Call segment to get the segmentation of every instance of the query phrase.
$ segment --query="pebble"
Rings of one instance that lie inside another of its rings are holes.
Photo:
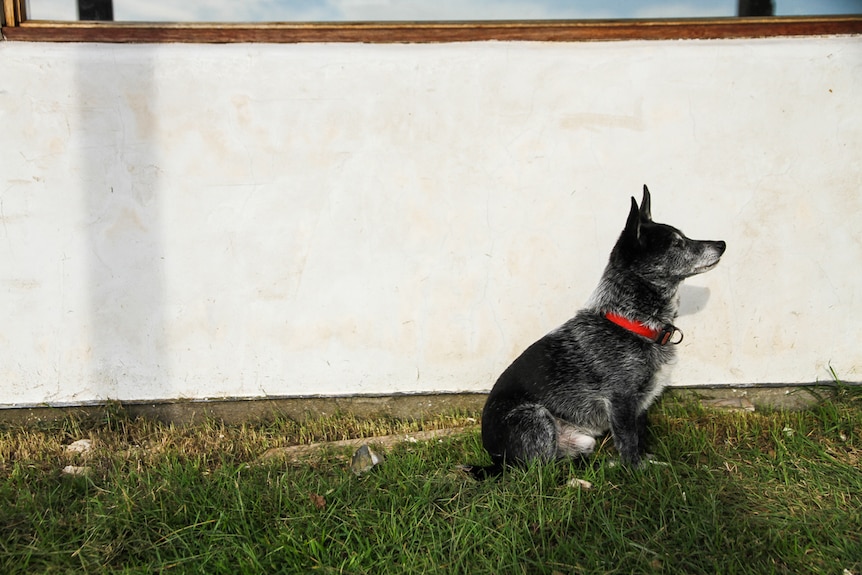
[[[76,453],[83,454],[87,453],[93,449],[92,441],[88,439],[82,439],[74,442],[70,444],[65,447],[65,451],[68,453]]]
[[[383,461],[383,456],[375,452],[366,444],[364,444],[357,449],[352,458],[351,463],[351,469],[356,475],[360,475],[370,470]]]
[[[593,485],[591,482],[582,479],[576,478],[572,478],[566,483],[570,487],[575,488],[575,487],[586,490],[592,489]]]

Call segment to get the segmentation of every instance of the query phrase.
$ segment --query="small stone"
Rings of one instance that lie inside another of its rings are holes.
[[[85,454],[92,450],[92,441],[88,439],[82,439],[74,442],[70,444],[65,447],[65,451],[68,453],[72,453]]]
[[[62,469],[61,473],[65,475],[80,476],[84,476],[89,474],[92,468],[85,466],[78,466],[68,465]]]
[[[352,471],[357,475],[360,475],[370,470],[376,465],[383,461],[383,457],[374,451],[366,444],[358,448],[352,457],[351,466]]]
[[[592,489],[593,485],[591,482],[582,479],[576,478],[572,478],[566,483],[569,487],[582,489],[587,490]]]

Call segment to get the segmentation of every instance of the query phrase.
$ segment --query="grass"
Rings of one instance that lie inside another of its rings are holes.
[[[350,472],[342,452],[327,450],[301,463],[257,459],[269,448],[306,442],[449,427],[466,423],[470,414],[417,422],[336,417],[300,424],[286,420],[229,427],[216,422],[181,428],[126,417],[118,407],[100,421],[65,420],[42,428],[0,429],[0,572],[5,573],[423,573],[830,573],[862,573],[862,389],[842,387],[837,395],[804,412],[735,413],[705,410],[693,403],[667,397],[654,408],[653,418],[654,453],[668,465],[650,465],[639,471],[611,465],[615,454],[608,441],[588,463],[553,463],[512,471],[499,479],[476,483],[455,470],[458,464],[488,462],[476,428],[441,440],[402,444],[389,450],[385,462],[359,478]],[[80,438],[91,438],[95,450],[85,455],[65,453],[64,446]],[[67,476],[60,469],[69,464],[89,467],[87,475]],[[569,486],[571,477],[591,482],[590,489]]]

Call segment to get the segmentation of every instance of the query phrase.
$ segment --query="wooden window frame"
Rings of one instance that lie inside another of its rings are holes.
[[[628,20],[587,20],[422,22],[290,23],[155,23],[129,22],[67,22],[30,20],[26,18],[25,0],[3,0],[3,21],[2,32],[4,39],[14,41],[133,43],[294,43],[319,42],[392,43],[433,43],[479,41],[535,41],[558,42],[639,40],[757,38],[765,37],[862,34],[862,16],[841,16]]]

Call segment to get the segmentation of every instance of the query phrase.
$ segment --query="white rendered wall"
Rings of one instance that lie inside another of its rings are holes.
[[[71,404],[103,400],[325,395],[488,390],[499,373],[524,347],[571,316],[588,299],[624,222],[631,196],[650,185],[655,219],[677,225],[693,238],[727,240],[728,250],[719,268],[687,282],[678,324],[686,336],[670,379],[675,385],[797,383],[829,379],[829,364],[846,381],[862,381],[862,37],[749,40],[587,43],[478,43],[423,45],[100,45],[0,43],[0,405]]]

